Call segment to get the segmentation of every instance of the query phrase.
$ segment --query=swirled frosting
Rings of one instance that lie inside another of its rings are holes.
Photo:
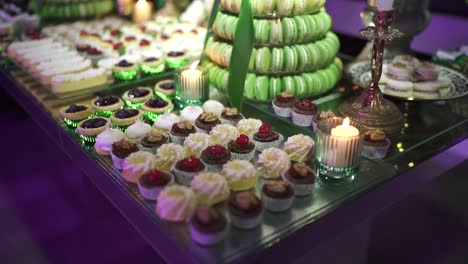
[[[226,179],[229,185],[230,189],[234,191],[238,191],[247,190],[254,187],[256,183],[256,174],[257,172],[255,168],[249,161],[241,160],[233,160],[226,163],[223,167],[221,173]]]
[[[230,193],[228,183],[224,177],[217,173],[208,172],[204,172],[197,175],[193,180],[191,184],[191,187],[195,194],[200,205],[211,206],[227,199]]]
[[[180,116],[181,120],[189,121],[190,122],[194,123],[198,117],[199,116],[204,112],[202,108],[200,106],[190,105],[186,107],[181,111]]]
[[[263,177],[272,179],[276,179],[281,177],[282,173],[288,169],[290,165],[290,160],[288,154],[284,151],[280,149],[276,148],[267,148],[259,155],[257,164],[258,166],[258,170],[262,173]]]
[[[249,118],[245,119],[243,119],[238,122],[237,127],[238,130],[240,134],[250,135],[258,131],[258,130],[262,124],[262,121],[257,119]]]
[[[184,147],[181,146],[173,143],[169,143],[164,145],[159,148],[158,149],[155,156],[156,162],[156,168],[160,170],[165,172],[169,172],[175,164],[178,161],[184,158],[186,153]]]
[[[123,168],[125,170],[129,170],[136,174],[139,174],[147,172],[155,168],[155,160],[154,155],[148,152],[140,151],[139,151],[129,155],[125,160],[125,162]]]
[[[237,128],[231,125],[227,124],[221,124],[216,126],[212,129],[210,133],[211,139],[212,144],[214,145],[218,144],[227,147],[228,143],[233,140],[236,140],[239,135]]]
[[[194,211],[196,207],[196,200],[195,195],[191,189],[187,187],[178,185],[172,185],[164,188],[158,197],[158,200],[156,208],[156,212],[160,218],[169,221],[178,222],[182,222],[187,221]]]
[[[313,151],[315,144],[314,140],[308,136],[302,134],[298,134],[288,138],[284,145],[284,151],[289,154],[290,159],[299,162],[303,162],[309,160]]]
[[[160,129],[169,130],[172,128],[173,124],[178,123],[180,120],[180,118],[175,114],[170,113],[166,111],[165,113],[155,120],[155,121],[153,125],[156,128]]]
[[[200,157],[201,152],[209,146],[211,145],[211,140],[209,135],[205,133],[192,133],[185,139],[184,144],[187,156],[191,155],[196,157]]]
[[[123,132],[117,129],[112,129],[108,127],[106,127],[106,129],[96,137],[96,145],[101,149],[105,151],[110,151],[113,143],[122,140],[124,136]]]
[[[135,123],[128,127],[125,133],[127,137],[128,137],[131,139],[140,139],[144,137],[147,134],[151,132],[151,127],[150,125],[145,123],[139,119],[137,119]]]
[[[203,108],[204,112],[212,113],[219,117],[221,114],[224,108],[224,105],[221,103],[215,100],[208,100],[203,104]]]

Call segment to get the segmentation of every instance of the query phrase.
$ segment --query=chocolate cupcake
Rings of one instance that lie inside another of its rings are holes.
[[[209,246],[218,243],[224,239],[227,233],[228,227],[226,218],[222,213],[211,207],[199,207],[195,212],[191,218],[190,225],[189,227],[191,236],[194,241],[201,245],[205,245]]]
[[[292,107],[296,100],[291,92],[285,91],[287,92],[282,92],[281,94],[276,96],[272,103],[274,111],[277,115],[284,117],[291,117]]]
[[[208,171],[214,172],[218,172],[221,171],[223,165],[229,161],[231,157],[230,151],[227,150],[227,149],[220,145],[215,145],[209,147],[202,151],[201,156],[202,161],[204,162],[207,167]]]
[[[286,210],[290,208],[292,204],[294,196],[294,190],[287,182],[279,181],[267,181],[263,184],[262,191],[262,200],[264,201],[266,209],[272,212],[281,212]]]
[[[283,136],[279,133],[275,131],[274,132],[268,124],[262,124],[259,129],[258,132],[253,135],[253,140],[255,144],[256,150],[260,152],[264,150],[265,149],[273,147],[278,147],[281,143],[283,139]]]
[[[112,144],[112,146],[111,155],[114,167],[121,170],[123,169],[123,165],[125,158],[126,158],[131,154],[138,151],[139,150],[136,144],[124,140],[120,140]]]
[[[184,185],[189,186],[195,176],[199,173],[206,171],[206,167],[201,160],[197,158],[194,156],[190,156],[186,158],[177,162],[174,167],[173,171],[176,177],[176,181],[180,184]]]
[[[317,105],[313,104],[310,99],[305,99],[294,103],[292,109],[292,119],[295,124],[300,126],[307,127],[311,126],[313,121],[313,117],[316,115],[318,110]]]
[[[174,181],[174,176],[170,173],[163,172],[158,170],[151,170],[145,174],[139,179],[138,183],[138,187],[141,194],[145,199],[150,200],[156,200],[160,193],[166,186],[171,185]]]
[[[316,180],[316,175],[311,167],[304,163],[300,162],[301,163],[293,163],[289,169],[283,173],[282,178],[291,185],[295,192],[295,196],[302,196],[311,194],[314,188]]]
[[[383,159],[386,155],[390,146],[390,140],[386,136],[384,132],[380,130],[375,130],[371,131],[365,131],[362,152],[362,156],[371,159]]]
[[[331,111],[324,111],[317,114],[313,117],[313,131],[317,132],[317,124],[322,120],[330,118],[336,117],[335,113]]]
[[[158,131],[153,130],[145,136],[140,140],[138,146],[139,150],[144,151],[146,151],[155,154],[157,149],[158,148],[169,141],[169,138],[164,135]]]
[[[251,142],[248,136],[244,134],[241,134],[235,141],[231,141],[228,143],[228,147],[231,152],[231,155],[233,159],[242,160],[247,160],[249,161],[253,159],[255,154],[255,143]]]
[[[210,132],[212,128],[221,123],[218,117],[214,114],[205,112],[198,117],[195,122],[195,127],[196,125],[197,132],[205,133],[209,133]]]
[[[236,227],[242,229],[250,229],[254,228],[260,224],[263,214],[263,204],[261,200],[252,192],[248,191],[243,191],[239,192],[236,192],[231,195],[228,201],[228,210],[232,224]]]
[[[222,124],[229,124],[235,126],[236,126],[239,121],[243,119],[243,117],[239,112],[237,108],[231,108],[225,107],[227,108],[224,108],[221,114],[220,120]]]
[[[183,145],[183,143],[185,139],[189,134],[197,132],[196,131],[196,129],[190,122],[186,121],[182,121],[177,123],[173,124],[172,129],[171,127],[170,135],[172,142],[177,143],[175,144]]]

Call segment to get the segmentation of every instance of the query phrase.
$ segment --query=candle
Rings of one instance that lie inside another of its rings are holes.
[[[393,6],[394,0],[376,0],[376,4],[377,10],[382,10],[384,11],[393,10]]]
[[[183,68],[178,70],[176,77],[176,100],[179,106],[183,106],[191,104],[201,104],[208,99],[208,94],[209,90],[208,88],[207,71],[205,68],[197,67],[200,61],[196,61],[188,68]]]
[[[145,0],[137,0],[139,1],[135,4],[133,16],[133,22],[136,24],[140,24],[147,21],[151,18],[152,12],[152,7],[151,3],[150,3]]]
[[[193,96],[194,93],[197,88],[202,72],[196,68],[198,67],[199,61],[195,61],[195,62],[191,64],[190,68],[181,72],[182,77],[186,82],[187,87],[189,91],[188,94],[189,95]]]
[[[332,136],[347,137],[354,137],[359,135],[359,130],[356,128],[352,126],[350,126],[350,120],[347,116],[343,121],[343,125],[340,125],[336,127],[331,130],[331,134]]]

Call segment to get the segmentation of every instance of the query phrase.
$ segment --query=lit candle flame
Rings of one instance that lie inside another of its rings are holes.
[[[349,117],[346,117],[343,122],[343,126],[348,127],[349,127],[350,123],[350,121]]]
[[[201,62],[198,60],[196,61],[195,61],[191,64],[190,69],[191,70],[195,70],[199,64]]]

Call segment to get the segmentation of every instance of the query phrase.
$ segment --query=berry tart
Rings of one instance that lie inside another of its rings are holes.
[[[111,121],[113,126],[123,131],[125,131],[128,127],[136,122],[136,120],[141,118],[142,114],[141,110],[135,109],[120,109],[116,111],[115,111],[111,117]]]
[[[291,92],[287,91],[286,92],[282,92],[281,94],[276,96],[276,97],[272,102],[273,108],[275,113],[279,116],[286,117],[290,117],[292,113],[292,107],[296,101],[293,94]]]
[[[181,67],[187,64],[188,62],[188,60],[185,52],[181,51],[172,51],[168,53],[166,57],[166,62],[169,68],[176,69]]]
[[[93,113],[91,106],[87,105],[79,105],[73,104],[69,106],[61,108],[60,111],[60,115],[69,128],[77,128],[79,122],[90,117]]]
[[[204,246],[208,246],[216,244],[222,241],[226,237],[228,230],[228,226],[226,218],[224,214],[211,207],[201,207],[196,210],[191,218],[189,228],[192,239],[197,243]]]
[[[160,193],[165,187],[174,183],[174,176],[170,173],[164,172],[154,169],[142,175],[138,181],[138,188],[140,192],[144,199],[151,200],[157,200]]]
[[[295,161],[288,170],[284,172],[282,176],[283,180],[289,183],[294,190],[296,196],[301,196],[310,195],[313,191],[315,185],[316,179],[316,174],[312,168],[306,164],[302,162],[296,163]]]
[[[156,94],[162,98],[164,98],[168,100],[173,99],[175,94],[175,84],[173,80],[164,80],[157,83],[156,84],[154,88]]]
[[[111,151],[110,152],[114,167],[119,170],[123,169],[125,159],[131,154],[138,151],[138,148],[136,144],[123,140],[119,140],[121,141],[114,142],[112,145]]]
[[[252,229],[260,225],[262,218],[264,209],[262,201],[252,192],[248,191],[242,191],[240,192],[236,192],[231,195],[228,202],[228,210],[231,221],[234,226],[241,229]]]
[[[196,133],[196,129],[190,122],[186,121],[180,121],[182,122],[175,123],[172,127],[170,131],[170,135],[172,142],[176,143],[177,144],[182,145],[189,134]]]
[[[215,114],[211,113],[203,113],[196,119],[195,124],[197,131],[197,132],[204,133],[210,133],[211,129],[217,125],[221,123],[219,119]]]
[[[267,124],[262,124],[258,130],[258,132],[253,135],[253,141],[255,145],[257,151],[261,152],[266,149],[269,148],[273,147],[277,147],[280,145],[284,138],[283,138],[282,134],[272,130],[270,126]]]
[[[243,117],[239,112],[237,108],[231,108],[225,107],[227,108],[224,108],[221,114],[220,119],[222,124],[229,124],[235,126],[237,125],[239,121],[243,119]]]
[[[231,156],[230,151],[229,151],[224,147],[220,145],[214,145],[209,147],[202,151],[201,156],[202,161],[204,162],[207,167],[208,171],[214,172],[218,172],[221,171],[223,165],[225,164],[230,160]]]
[[[169,139],[167,136],[158,131],[154,130],[151,131],[151,132],[147,134],[139,141],[138,146],[139,150],[144,151],[146,151],[155,154],[157,149],[163,145],[163,144],[168,143]]]
[[[129,89],[131,90],[125,92],[122,96],[122,98],[127,106],[130,108],[135,109],[141,109],[143,104],[143,102],[150,100],[153,96],[153,92],[151,88],[145,87],[136,87],[136,88]]]
[[[294,190],[287,182],[281,181],[266,181],[262,187],[262,199],[264,203],[266,209],[272,212],[280,212],[288,210],[292,205],[294,197]]]
[[[165,112],[170,112],[173,110],[174,106],[171,100],[163,99],[159,97],[156,97],[145,102],[143,105],[142,109],[144,113],[146,119],[152,122],[153,122],[160,116]]]
[[[139,70],[137,64],[128,62],[127,60],[120,60],[119,62],[112,67],[112,71],[113,75],[115,78],[120,80],[127,81],[135,79],[137,77]]]
[[[109,119],[100,117],[96,117],[94,118],[86,119],[81,121],[78,125],[77,128],[77,132],[80,136],[81,140],[85,143],[90,143],[94,144],[96,140],[97,135],[103,132],[110,124],[110,123]]]
[[[108,117],[112,116],[113,112],[118,110],[122,108],[124,104],[122,100],[119,98],[115,96],[103,96],[105,97],[101,97],[95,98],[92,102],[92,106],[95,112],[96,117],[97,116]]]
[[[305,100],[298,101],[293,104],[292,111],[292,117],[293,123],[299,126],[306,127],[312,126],[313,118],[317,113],[318,109],[316,105],[310,100],[308,99],[303,99]]]
[[[364,138],[362,150],[362,156],[371,159],[383,159],[387,153],[391,143],[384,132],[380,130],[374,130],[370,131],[365,131]]]
[[[251,142],[248,136],[244,134],[242,134],[235,140],[233,140],[229,142],[228,147],[231,153],[232,158],[238,160],[245,160],[249,161],[253,159],[255,154],[255,143]]]
[[[86,56],[92,61],[94,65],[96,65],[98,61],[104,58],[103,52],[98,49],[94,47],[89,47],[86,52]]]
[[[164,59],[160,58],[158,58],[151,56],[153,57],[148,57],[143,60],[140,64],[140,68],[142,72],[149,75],[156,74],[163,72],[165,69],[165,63]]]
[[[175,173],[177,183],[188,186],[190,186],[191,183],[194,177],[199,173],[206,171],[206,167],[201,160],[194,156],[190,156],[186,158],[181,160],[176,163],[173,169],[174,175]]]

